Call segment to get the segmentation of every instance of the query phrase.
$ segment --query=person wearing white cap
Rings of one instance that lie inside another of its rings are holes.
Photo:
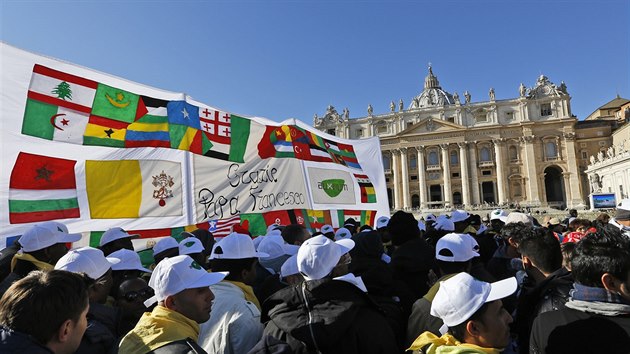
[[[440,337],[431,332],[425,332],[418,337],[408,350],[421,350],[425,353],[430,354],[447,352],[452,353],[477,353],[484,354],[500,352],[510,344],[510,330],[509,325],[512,321],[512,317],[503,307],[501,299],[511,295],[517,290],[517,282],[515,277],[492,283],[483,282],[474,278],[468,273],[462,272],[446,280],[442,281],[433,301],[430,311],[431,315],[441,319],[448,331]]]
[[[210,286],[216,297],[214,304],[216,310],[212,312],[209,320],[201,325],[199,340],[200,345],[209,353],[231,353],[235,354],[246,353],[255,346],[262,337],[263,326],[261,322],[260,304],[251,286],[256,279],[256,265],[259,257],[268,257],[267,253],[256,251],[251,236],[233,232],[214,245],[210,258],[210,266],[213,271],[228,271],[229,275],[222,281]]]
[[[618,205],[617,204],[616,210],[615,217],[609,220],[609,224],[610,224],[620,229],[625,236],[630,237],[630,199],[622,199]]]
[[[119,263],[119,259],[106,258],[101,250],[90,247],[84,247],[70,251],[56,263],[55,269],[85,274],[94,281],[89,287],[89,295],[88,326],[82,339],[79,348],[76,352],[80,354],[99,353],[109,353],[117,347],[119,335],[118,330],[118,322],[120,315],[118,309],[104,305],[113,286],[112,265]]]
[[[74,353],[78,348],[87,327],[88,299],[88,285],[89,281],[85,275],[58,270],[42,271],[38,270],[32,272],[25,277],[13,283],[6,294],[0,298],[0,353],[37,354],[63,354]]]
[[[260,303],[264,302],[267,296],[274,292],[267,292],[273,289],[278,290],[279,274],[282,266],[289,257],[296,254],[299,246],[287,244],[282,237],[279,230],[274,230],[268,235],[260,237],[262,240],[256,250],[267,254],[267,256],[259,258],[259,261],[256,266],[256,279],[252,285],[255,294]]]
[[[121,249],[125,249],[134,250],[133,244],[131,240],[139,237],[139,234],[130,234],[126,232],[126,231],[119,227],[115,227],[109,229],[103,233],[99,242],[99,249],[101,249],[106,256],[117,250]]]
[[[334,240],[335,232],[334,228],[330,225],[326,224],[321,227],[320,232],[327,237],[332,240]]]
[[[80,240],[82,234],[69,234],[65,225],[57,222],[45,222],[30,227],[18,240],[21,247],[19,251],[14,255],[11,261],[11,272],[4,278],[0,284],[0,296],[7,290],[12,283],[24,277],[30,272],[34,270],[51,270],[59,259],[69,251],[65,243],[75,242]]]
[[[360,279],[350,274],[343,275],[349,258],[344,256],[354,247],[354,241],[347,239],[334,242],[320,234],[308,240],[300,248],[297,255],[297,266],[306,281],[286,287],[272,295],[265,303],[265,308],[269,308],[270,319],[265,329],[265,335],[269,335],[288,343],[296,353],[308,352],[337,353],[399,353],[394,333],[382,313],[374,310],[378,307],[367,295]]]
[[[157,241],[153,248],[154,268],[159,262],[168,257],[174,257],[179,255],[179,244],[176,239],[170,236],[167,236],[162,238]]]
[[[122,339],[119,348],[119,353],[132,354],[143,354],[160,349],[162,353],[206,353],[197,343],[199,332],[199,324],[207,321],[213,309],[212,303],[214,295],[209,286],[219,282],[225,277],[226,273],[206,271],[188,255],[181,255],[165,259],[156,266],[150,278],[149,285],[156,293],[144,303],[148,306],[159,303],[151,312],[144,313],[137,325]]]
[[[144,267],[141,262],[140,257],[135,251],[125,249],[121,249],[110,254],[107,258],[110,259],[118,259],[120,262],[112,266],[113,285],[110,294],[112,297],[116,296],[119,287],[124,280],[128,279],[137,278],[147,273],[147,279],[152,271]]]
[[[208,269],[208,264],[205,255],[204,256],[205,249],[200,240],[189,233],[183,231],[182,235],[189,235],[190,237],[185,238],[179,242],[179,255],[187,255],[192,258],[205,269]]]
[[[450,219],[454,224],[454,232],[459,233],[463,233],[476,234],[476,229],[470,225],[471,214],[464,210],[458,210],[452,211]]]
[[[479,247],[475,239],[468,234],[460,233],[449,233],[438,240],[436,246],[435,255],[440,277],[436,283],[430,288],[426,295],[416,301],[413,305],[411,314],[408,320],[406,342],[408,346],[423,332],[428,331],[437,335],[443,324],[441,319],[430,314],[430,310],[432,302],[440,286],[440,282],[448,279],[462,272],[471,272],[473,258],[479,257]]]
[[[337,241],[343,239],[351,239],[352,237],[351,231],[344,227],[342,227],[337,230],[334,237],[334,241]]]

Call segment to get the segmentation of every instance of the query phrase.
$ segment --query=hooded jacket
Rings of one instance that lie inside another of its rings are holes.
[[[366,294],[349,282],[327,279],[307,281],[283,289],[274,294],[265,302],[263,307],[268,308],[271,320],[267,323],[264,333],[286,342],[291,346],[295,353],[359,353],[363,354],[378,353],[396,353],[400,352],[393,332],[379,308]]]

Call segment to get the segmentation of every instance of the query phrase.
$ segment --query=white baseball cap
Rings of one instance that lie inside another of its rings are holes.
[[[37,224],[37,225],[45,228],[54,230],[59,231],[65,233],[69,233],[67,226],[65,224],[55,221],[48,221]]]
[[[436,246],[436,259],[448,262],[464,262],[478,256],[479,245],[473,237],[468,234],[453,233],[449,233],[438,240]]]
[[[450,218],[453,223],[464,221],[468,219],[471,215],[467,212],[463,210],[456,210],[451,213],[451,218]]]
[[[434,227],[436,230],[449,231],[454,231],[455,227],[453,221],[450,219],[445,215],[440,215],[436,220]]]
[[[434,223],[437,219],[437,217],[433,214],[429,214],[423,218],[425,219],[423,220],[428,221],[434,221]]]
[[[389,222],[390,218],[386,216],[382,216],[378,218],[376,222],[376,229],[384,228],[387,227]]]
[[[137,270],[148,273],[152,273],[152,271],[142,266],[139,254],[134,251],[126,249],[121,249],[111,253],[107,258],[109,260],[113,259],[117,259],[120,261],[117,263],[112,265],[112,270]]]
[[[435,296],[431,306],[430,314],[443,320],[444,324],[449,327],[453,327],[465,322],[471,317],[486,303],[501,299],[511,295],[517,290],[517,281],[515,277],[508,278],[497,282],[491,283],[484,282],[476,279],[467,273],[460,273],[444,281],[441,281],[438,291]]]
[[[354,241],[350,239],[344,239],[334,242],[322,235],[318,235],[307,240],[300,246],[297,255],[298,268],[301,274],[308,280],[321,279],[330,274],[339,261],[342,256],[350,251],[355,245]]]
[[[34,225],[29,229],[20,237],[19,242],[24,252],[31,252],[43,249],[59,243],[67,243],[79,241],[81,238],[81,234],[70,234],[59,229],[56,225],[49,223],[44,223],[42,224]]]
[[[185,255],[199,253],[203,252],[205,249],[199,239],[195,237],[187,237],[179,242],[179,255]]]
[[[323,225],[320,230],[323,234],[331,233],[332,231],[333,235],[335,233],[334,229],[331,225],[325,224],[327,225]]]
[[[124,231],[121,227],[116,227],[110,229],[103,233],[98,246],[102,246],[119,239],[126,238],[138,238],[140,234],[130,234]]]
[[[424,222],[422,221],[418,221],[418,226],[419,230],[427,232],[426,231],[426,226]]]
[[[281,235],[276,234],[272,234],[267,236],[264,236],[258,247],[258,251],[267,254],[267,256],[262,258],[269,259],[274,259],[281,256],[288,255],[295,255],[300,247],[296,245],[290,245],[285,242]]]
[[[275,223],[270,225],[267,228],[267,234],[268,234],[273,231],[276,230],[280,231],[279,230],[279,226],[280,227],[282,226],[278,224],[276,224]]]
[[[179,248],[179,245],[176,239],[170,236],[169,236],[161,238],[154,246],[153,249],[153,255],[158,254],[169,249],[178,248]]]
[[[204,269],[188,255],[181,255],[170,258],[166,258],[156,266],[151,276],[148,284],[156,294],[144,302],[145,306],[149,307],[157,301],[161,301],[184,290],[204,287],[208,287],[221,281],[230,273],[228,272],[208,272]]]
[[[258,258],[263,258],[268,257],[268,254],[263,252],[257,252],[250,236],[243,234],[232,232],[214,245],[211,254],[210,259],[235,259]],[[220,247],[220,253],[216,252],[218,247]]]
[[[526,214],[518,212],[512,212],[508,214],[508,215],[505,222],[506,225],[511,223],[515,223],[522,222],[526,225],[529,226],[533,226],[533,218],[530,216]]]
[[[284,278],[291,275],[299,274],[299,271],[297,263],[297,254],[290,256],[286,261],[285,261],[281,267],[280,274],[280,278]]]
[[[490,220],[493,220],[498,219],[503,222],[505,223],[507,219],[508,214],[509,213],[504,210],[500,209],[495,209],[497,210],[493,210],[490,215]]]
[[[352,236],[351,232],[346,228],[342,227],[337,230],[334,237],[335,241],[337,241],[343,239],[350,239]]]
[[[82,247],[82,248],[71,250],[65,255],[59,259],[54,268],[58,270],[64,270],[76,273],[82,272],[87,274],[91,279],[95,280],[101,277],[115,264],[119,263],[120,259],[110,258],[106,258],[101,250],[90,247]]]

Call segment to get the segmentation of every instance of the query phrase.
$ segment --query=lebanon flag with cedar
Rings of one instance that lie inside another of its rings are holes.
[[[74,168],[77,161],[63,159],[20,152],[11,173],[9,185],[9,220],[12,224],[81,217],[77,197],[76,180]]]

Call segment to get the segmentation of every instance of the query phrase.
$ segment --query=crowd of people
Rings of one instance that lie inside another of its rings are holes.
[[[15,243],[0,253],[0,353],[114,353],[135,354],[208,353],[212,354],[283,353],[630,353],[630,199],[620,202],[613,217],[603,213],[594,220],[580,218],[574,209],[563,221],[555,217],[539,220],[522,210],[495,210],[485,216],[458,209],[443,215],[428,214],[419,220],[403,210],[377,219],[375,225],[360,225],[352,218],[337,230],[328,224],[313,232],[300,225],[269,225],[266,235],[254,237],[243,227],[216,241],[210,232],[201,229],[181,234],[182,241],[166,236],[153,246],[153,265],[143,264],[131,241],[138,236],[116,227],[104,232],[98,247],[68,248],[82,237],[56,221],[44,222],[29,228]]]

